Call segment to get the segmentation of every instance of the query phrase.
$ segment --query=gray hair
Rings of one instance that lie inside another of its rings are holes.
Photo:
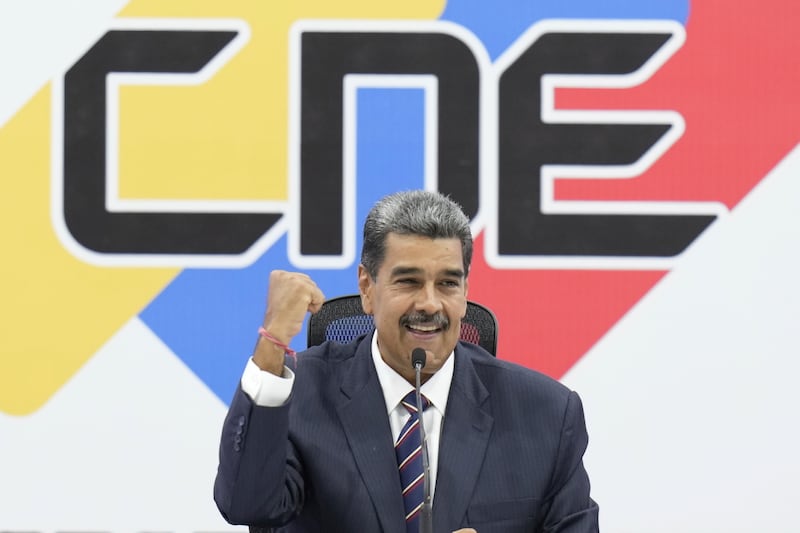
[[[441,193],[419,190],[394,193],[384,197],[375,204],[368,214],[364,226],[361,262],[374,280],[385,257],[385,241],[390,233],[421,236],[432,238],[457,238],[461,242],[464,276],[468,274],[472,256],[473,244],[469,221],[459,205]]]

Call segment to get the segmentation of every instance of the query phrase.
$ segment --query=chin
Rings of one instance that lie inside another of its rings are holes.
[[[429,358],[429,363],[436,366],[437,370],[446,360],[450,353],[449,351],[443,355],[439,355],[435,353]]]

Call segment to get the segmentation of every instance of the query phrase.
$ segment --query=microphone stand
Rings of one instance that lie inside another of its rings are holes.
[[[427,439],[423,421],[423,411],[421,391],[421,369],[425,366],[426,353],[420,348],[416,348],[412,353],[412,362],[415,368],[416,388],[416,400],[419,419],[419,425],[421,441],[423,469],[423,483],[424,497],[422,507],[420,513],[420,533],[433,533],[432,520],[432,503],[430,481],[430,472]]]

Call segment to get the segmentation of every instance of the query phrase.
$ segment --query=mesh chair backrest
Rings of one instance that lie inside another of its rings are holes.
[[[331,340],[341,343],[349,343],[357,337],[370,331],[373,326],[373,317],[364,313],[359,295],[349,295],[331,299],[325,302],[319,311],[309,318],[307,342],[309,346],[317,345],[327,340]],[[467,305],[467,312],[461,324],[460,339],[481,346],[491,354],[496,356],[497,336],[497,322],[494,313],[483,305],[469,301]]]

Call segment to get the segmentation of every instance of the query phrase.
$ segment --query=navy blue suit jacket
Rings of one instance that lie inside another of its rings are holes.
[[[287,525],[285,531],[310,532],[370,532],[405,533],[403,504],[391,432],[384,401],[371,354],[370,335],[348,345],[326,343],[299,354],[294,387],[287,405],[280,407],[257,407],[239,387],[225,420],[220,447],[220,462],[214,490],[215,502],[230,523],[271,526]],[[543,374],[495,358],[477,346],[460,342],[455,349],[454,375],[442,428],[433,510],[434,532],[448,533],[463,527],[473,527],[480,533],[503,532],[597,532],[597,506],[590,498],[589,482],[582,459],[588,440],[579,396]]]

